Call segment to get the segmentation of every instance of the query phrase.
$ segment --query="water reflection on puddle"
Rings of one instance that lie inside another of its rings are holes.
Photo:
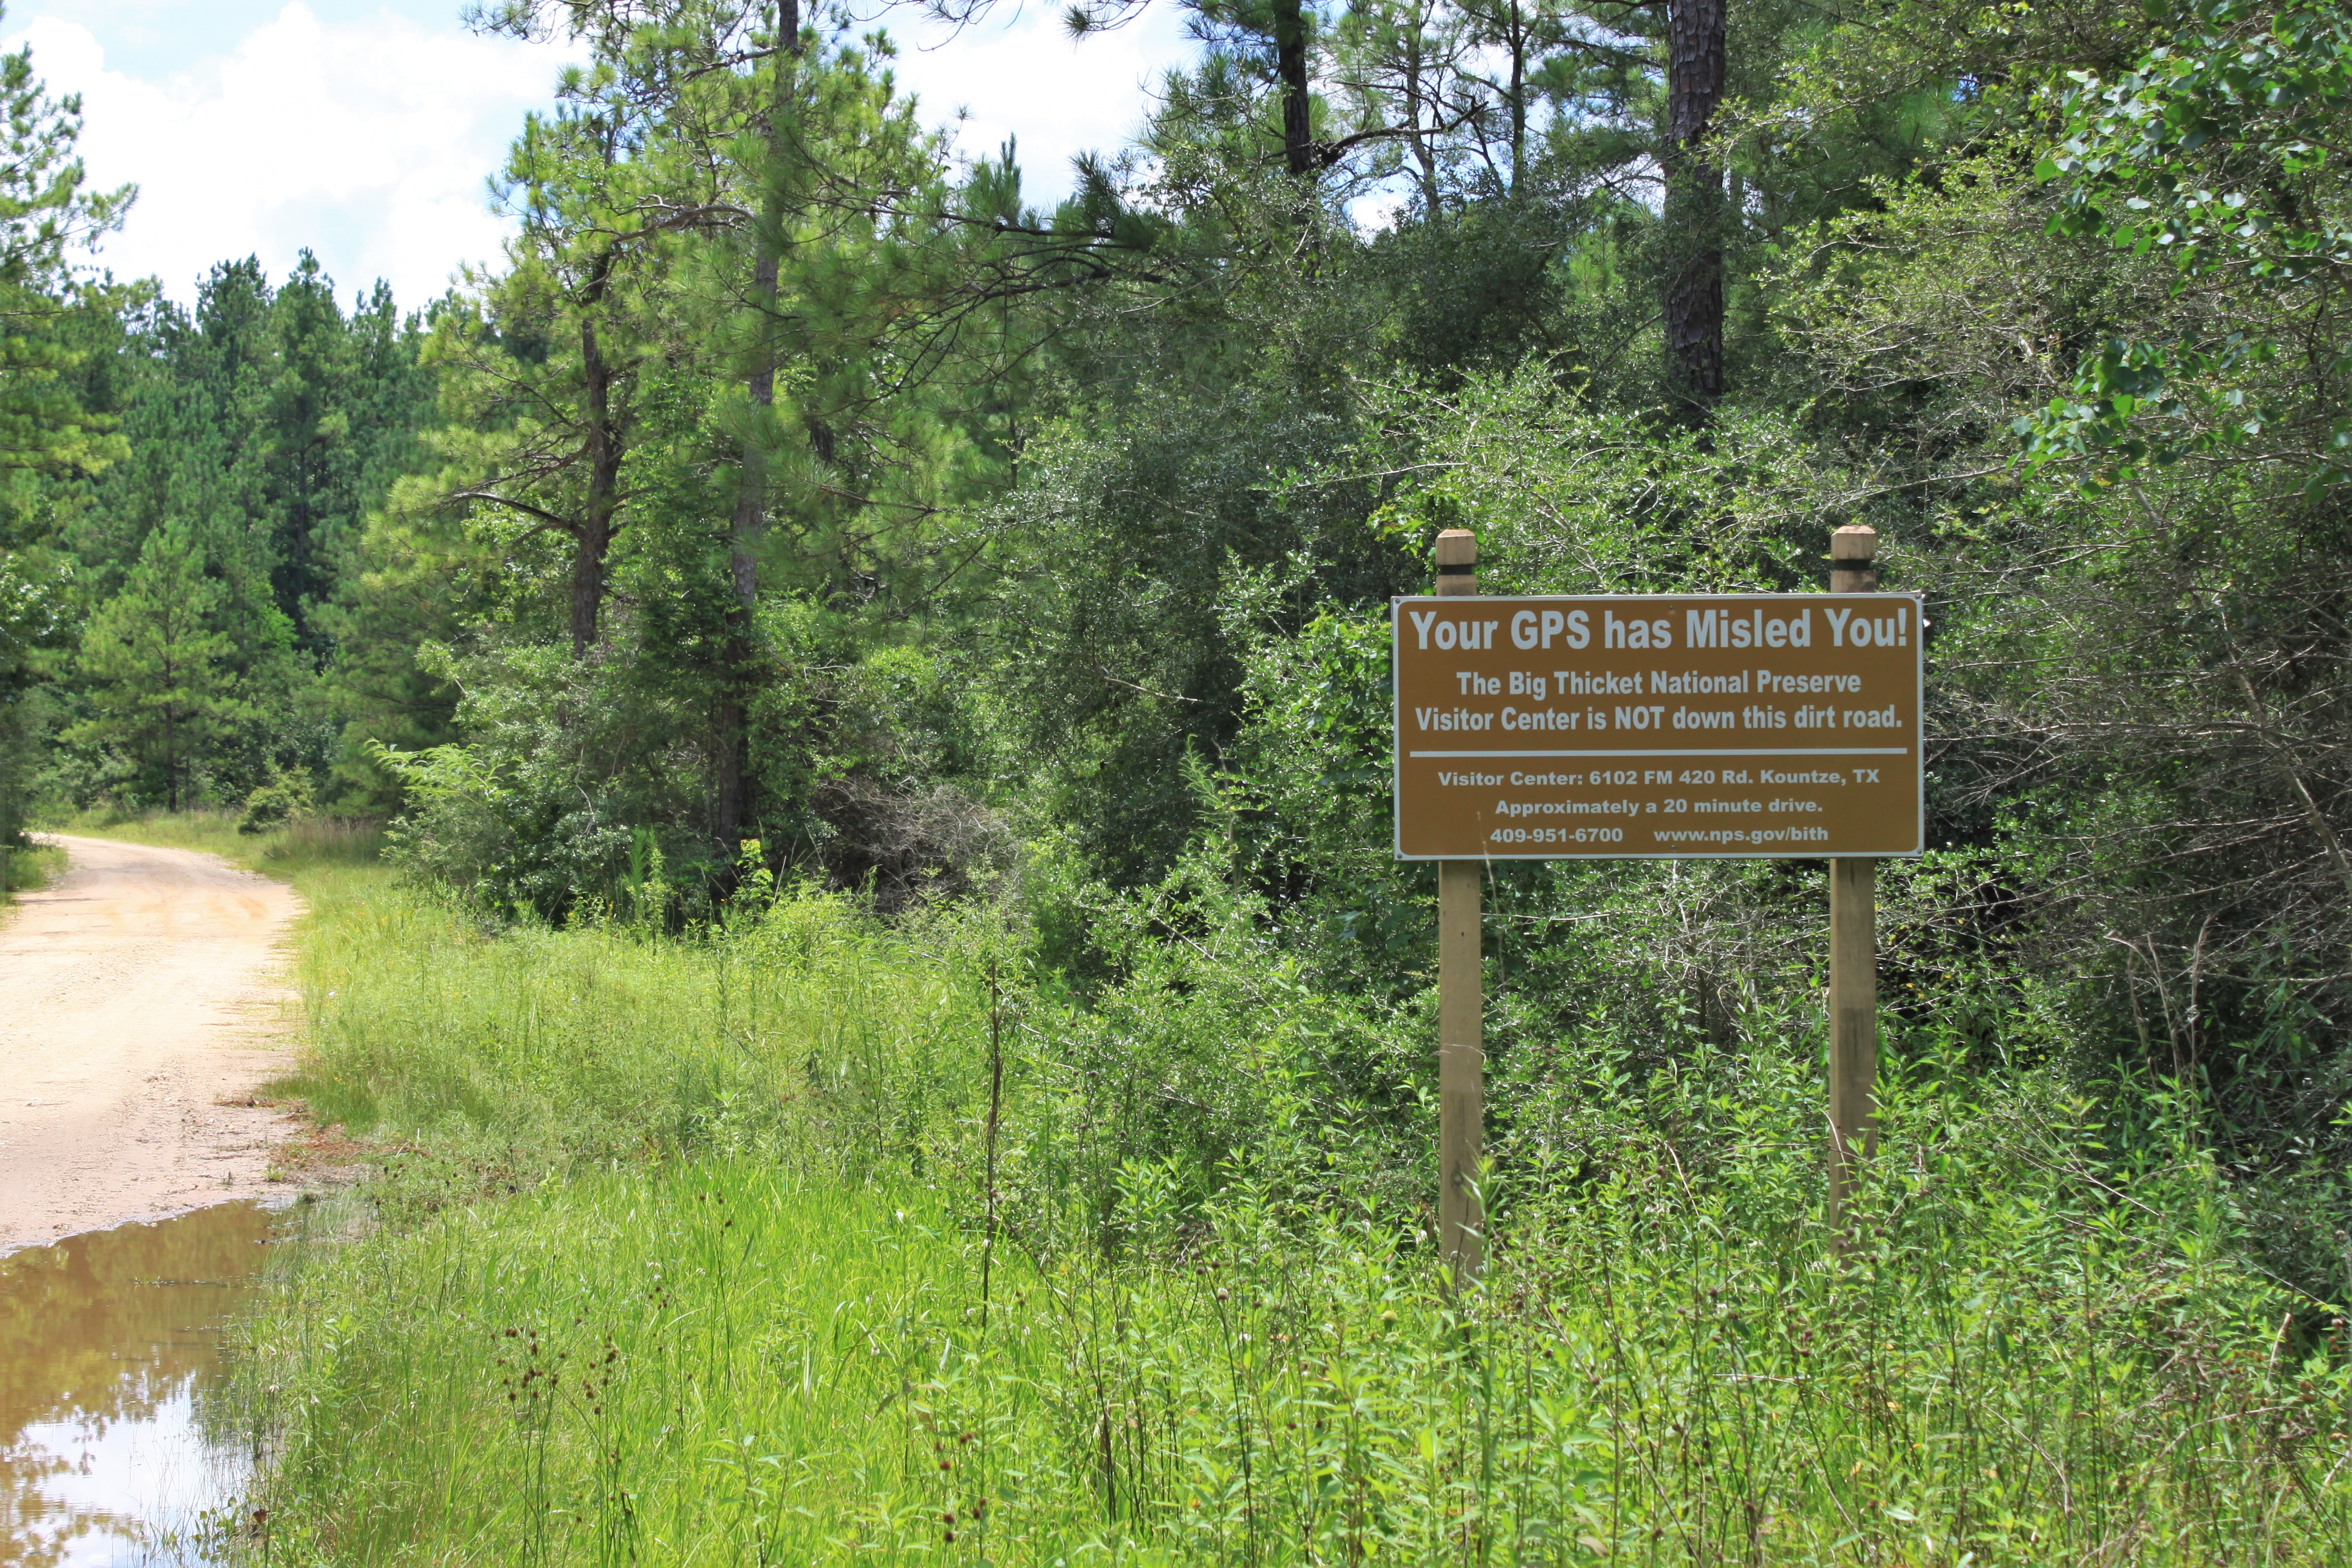
[[[273,1218],[257,1205],[220,1205],[159,1224],[127,1226],[0,1258],[0,1561],[16,1568],[107,1568],[210,1562],[194,1541],[201,1513],[236,1493],[245,1475],[242,1456],[207,1443],[197,1414],[220,1368],[220,1327],[257,1281]]]

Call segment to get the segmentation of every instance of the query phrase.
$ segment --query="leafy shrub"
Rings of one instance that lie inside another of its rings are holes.
[[[398,1145],[374,1197],[390,1228],[316,1271],[256,1331],[246,1418],[280,1461],[263,1500],[295,1560],[364,1561],[394,1540],[528,1560],[700,1561],[665,1543],[697,1521],[709,1555],[824,1561],[846,1540],[885,1558],[983,1542],[1000,1562],[1095,1552],[1168,1561],[1643,1561],[2324,1563],[2352,1521],[2342,1296],[2298,1294],[2249,1266],[2238,1187],[2205,1152],[2189,1097],[2126,1082],[2085,1092],[2063,1004],[2000,985],[1937,914],[1976,896],[1980,863],[1954,853],[1889,876],[1881,1146],[1846,1249],[1823,1226],[1820,1019],[1791,946],[1771,945],[1733,1010],[1699,1005],[1688,935],[1790,894],[1774,868],[1607,870],[1550,890],[1591,912],[1581,943],[1495,955],[1489,1071],[1491,1269],[1483,1292],[1449,1292],[1429,1239],[1434,1059],[1428,990],[1346,996],[1316,988],[1268,903],[1227,875],[1234,841],[1210,837],[1151,886],[1123,892],[1049,862],[1024,884],[1031,927],[979,901],[927,904],[887,923],[851,899],[747,871],[737,896],[675,939],[656,920],[485,926],[452,900],[380,882],[321,899],[301,975],[318,1040],[303,1090],[318,1111]]]
[[[298,770],[275,773],[270,781],[255,789],[247,796],[236,831],[244,834],[258,834],[310,816],[316,806],[310,777]]]

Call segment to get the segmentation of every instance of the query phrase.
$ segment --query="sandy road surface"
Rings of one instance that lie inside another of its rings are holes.
[[[203,853],[63,836],[70,868],[58,882],[0,915],[0,1253],[79,1232],[257,1193],[272,1146],[289,1130],[279,1112],[231,1104],[292,1062],[277,1028],[287,1000],[281,938],[300,904],[290,889]]]

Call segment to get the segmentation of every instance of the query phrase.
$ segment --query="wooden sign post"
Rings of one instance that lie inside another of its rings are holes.
[[[1874,907],[1875,858],[1842,855],[1830,860],[1829,1086],[1831,1147],[1828,1204],[1831,1225],[1841,1249],[1846,1237],[1846,1213],[1861,1164],[1875,1153],[1874,1082],[1877,1060]],[[1832,533],[1831,589],[1833,593],[1874,592],[1876,531],[1866,527],[1843,527]]]
[[[1841,1218],[1872,1141],[1875,1064],[1874,872],[1878,858],[1919,854],[1924,847],[1923,620],[1916,597],[1874,594],[1874,532],[1838,529],[1831,594],[1477,596],[1474,536],[1455,529],[1438,536],[1436,592],[1393,602],[1395,854],[1439,862],[1440,1242],[1460,1278],[1475,1276],[1483,1261],[1480,877],[1496,860],[1567,858],[1827,858],[1832,867],[1830,1213]]]
[[[1480,861],[1451,859],[1439,862],[1439,946],[1440,1254],[1452,1265],[1456,1280],[1475,1278],[1482,1266],[1485,1221],[1478,1184],[1483,1131],[1483,960]],[[1466,530],[1445,530],[1436,539],[1436,596],[1475,595],[1475,537]]]

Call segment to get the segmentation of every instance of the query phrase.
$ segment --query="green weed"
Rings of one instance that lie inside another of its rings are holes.
[[[722,1563],[839,1561],[1321,1563],[2338,1563],[2352,1537],[2344,1376],[2318,1345],[2281,1343],[2263,1291],[2214,1261],[2161,1266],[2048,1191],[2006,1195],[1967,1220],[1913,1230],[1886,1206],[1887,1241],[1845,1266],[1811,1245],[1741,1233],[1736,1194],[1675,1205],[1645,1181],[1626,1182],[1507,1246],[1484,1291],[1451,1299],[1423,1249],[1377,1213],[1286,1207],[1247,1186],[1190,1217],[1174,1249],[1113,1267],[1085,1252],[1007,1258],[983,1322],[970,1204],[940,1190],[802,1181],[753,1156],[593,1176],[363,1245],[323,1268],[256,1330],[252,1351],[290,1412],[270,1497],[277,1561]],[[1149,1228],[1166,1184],[1136,1171],[1130,1217]]]
[[[199,809],[176,813],[95,810],[46,824],[51,831],[212,853],[238,865],[291,878],[320,868],[369,865],[376,862],[383,841],[383,823],[372,819],[306,817],[286,821],[259,833],[240,833],[237,812]]]
[[[1540,1075],[1497,1079],[1494,1266],[1480,1291],[1450,1295],[1432,1257],[1410,1149],[1328,1064],[1411,1027],[1319,999],[1253,956],[1245,923],[1161,900],[1138,920],[1180,936],[1131,947],[1084,1001],[1025,981],[992,1007],[990,959],[1019,975],[1020,948],[990,915],[945,910],[886,927],[842,899],[789,892],[681,942],[614,922],[565,931],[500,926],[371,873],[320,888],[301,973],[314,1018],[313,1104],[396,1142],[373,1239],[321,1255],[248,1332],[243,1416],[269,1468],[257,1545],[274,1563],[2329,1563],[2352,1552],[2352,1435],[2338,1309],[2272,1285],[2239,1261],[2231,1190],[2161,1096],[2103,1124],[2055,1073],[1960,1074],[1965,1040],[1920,1033],[1888,1056],[1883,1141],[1856,1247],[1835,1254],[1821,1228],[1818,1044],[1796,1019],[1719,1047],[1699,1033],[1641,1046],[1655,1071],[1601,1030],[1558,1041]],[[992,1269],[986,1198],[992,1041],[1006,1056]]]
[[[0,843],[0,904],[8,902],[14,894],[37,890],[62,873],[67,861],[63,851],[54,846],[36,843],[27,846],[13,847]]]

